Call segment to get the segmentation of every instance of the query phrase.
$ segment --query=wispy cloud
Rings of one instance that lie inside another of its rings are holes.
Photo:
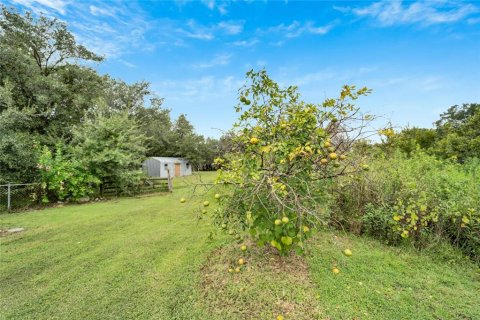
[[[23,6],[37,13],[43,12],[47,14],[49,9],[52,10],[52,9],[63,15],[66,13],[66,8],[70,1],[62,0],[12,0],[12,2]]]
[[[268,28],[265,33],[280,33],[284,34],[288,38],[295,38],[300,36],[304,34],[325,35],[333,28],[333,24],[322,26],[315,26],[313,22],[308,21],[303,24],[297,21],[293,21],[291,24],[285,25],[287,24],[282,24]]]
[[[224,15],[228,13],[228,9],[227,8],[229,4],[230,3],[226,1],[218,2],[220,1],[210,0],[202,0],[201,2],[211,10],[218,10],[218,12],[222,15]]]
[[[251,38],[253,39],[245,40],[238,40],[231,43],[232,44],[235,46],[242,47],[251,47],[259,43],[259,40],[256,38]]]
[[[202,40],[213,40],[216,36],[220,34],[229,35],[235,35],[240,34],[243,30],[243,21],[235,22],[237,21],[222,21],[216,24],[210,25],[203,25],[191,19],[187,22],[185,27],[177,27],[176,32],[187,37]]]
[[[400,0],[393,0],[391,1],[381,1],[373,3],[367,6],[359,7],[333,7],[337,10],[346,13],[350,13],[358,17],[371,18],[375,20],[380,26],[387,26],[413,24],[418,24],[426,26],[430,25],[452,23],[460,21],[473,14],[480,11],[474,4],[457,1],[442,0],[428,1],[404,2]]]
[[[232,55],[230,54],[219,54],[221,55],[217,55],[212,59],[210,61],[204,62],[194,65],[194,67],[202,69],[210,68],[218,66],[225,66],[229,64],[231,60]]]

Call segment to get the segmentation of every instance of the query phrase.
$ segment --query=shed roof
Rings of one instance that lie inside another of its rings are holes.
[[[160,162],[170,162],[181,161],[179,162],[185,161],[189,161],[183,158],[171,157],[151,157],[151,159],[154,159]]]

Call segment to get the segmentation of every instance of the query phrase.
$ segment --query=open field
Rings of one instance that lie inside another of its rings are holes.
[[[243,256],[248,263],[240,273],[229,274],[227,270],[231,261],[241,256],[238,246],[223,235],[217,235],[210,241],[207,236],[212,229],[206,218],[197,222],[197,200],[189,199],[191,188],[177,179],[174,193],[140,198],[126,198],[105,202],[2,215],[0,227],[25,227],[26,231],[1,238],[0,295],[2,319],[273,319],[280,313],[287,319],[480,319],[480,275],[476,266],[465,260],[447,262],[407,249],[387,247],[376,241],[331,233],[320,233],[311,242],[310,251],[306,257],[287,257],[288,265],[271,252],[250,247]],[[354,254],[348,259],[340,251],[349,246]],[[342,270],[338,276],[330,272],[334,263]],[[179,204],[179,198],[187,196],[187,203]]]

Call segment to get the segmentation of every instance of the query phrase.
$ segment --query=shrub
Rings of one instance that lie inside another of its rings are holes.
[[[381,156],[373,157],[370,161],[371,170],[355,177],[343,177],[341,187],[332,184],[332,220],[341,222],[355,232],[363,233],[395,243],[409,241],[419,248],[427,246],[433,237],[440,237],[448,240],[455,246],[478,261],[480,257],[480,185],[478,177],[478,162],[472,162],[468,165],[462,165],[451,161],[441,160],[418,151],[409,158],[398,152],[389,157]]]
[[[93,195],[96,191],[100,180],[89,172],[88,167],[84,166],[79,160],[70,158],[64,155],[63,147],[58,144],[54,154],[46,147],[43,148],[38,165],[40,171],[42,186],[45,191],[44,195],[43,202],[48,202],[50,198],[62,200],[66,199],[77,200],[84,197]]]

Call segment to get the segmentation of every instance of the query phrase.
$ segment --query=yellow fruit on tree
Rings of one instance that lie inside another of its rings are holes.
[[[340,272],[340,270],[336,267],[335,266],[332,270],[333,273],[335,274],[339,274]]]
[[[289,218],[287,217],[283,217],[282,220],[283,223],[286,224],[289,222]]]
[[[282,220],[278,219],[276,219],[274,223],[276,225],[280,225],[282,222]]]
[[[306,226],[304,226],[303,229],[304,233],[310,232],[309,231],[310,229]]]
[[[276,320],[284,320],[284,317],[282,315],[278,315],[276,318]]]
[[[327,141],[327,142],[324,143],[324,147],[327,148],[331,147],[331,143]]]
[[[329,158],[333,160],[337,159],[337,154],[333,152],[329,154]]]
[[[253,136],[250,140],[250,143],[253,144],[258,144],[259,140],[258,138],[254,137]]]
[[[347,248],[347,250],[346,248],[343,252],[344,255],[348,257],[352,256],[352,252],[351,250]]]
[[[322,165],[326,165],[328,163],[328,159],[324,158],[320,160],[320,162]]]
[[[346,160],[347,157],[345,157],[347,156],[343,154],[339,156],[339,159],[342,160]]]

